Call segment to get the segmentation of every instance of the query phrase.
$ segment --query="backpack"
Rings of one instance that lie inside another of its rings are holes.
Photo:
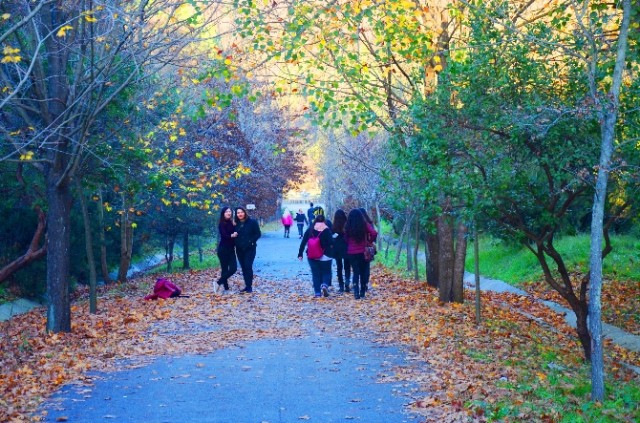
[[[155,300],[159,298],[166,299],[180,296],[182,290],[168,279],[164,278],[159,278],[156,282],[154,286],[154,290],[153,294],[148,295],[143,298],[146,300]]]
[[[307,246],[307,255],[309,259],[320,259],[324,255],[324,251],[321,244],[320,239],[320,233],[314,236],[313,237],[314,230],[311,231],[312,236],[308,239]]]

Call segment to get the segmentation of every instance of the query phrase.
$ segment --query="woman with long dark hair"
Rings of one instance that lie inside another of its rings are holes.
[[[237,265],[235,251],[235,240],[238,234],[235,228],[235,224],[233,220],[233,210],[229,207],[223,207],[221,211],[218,225],[219,237],[219,241],[217,249],[217,255],[219,259],[221,271],[220,277],[214,287],[214,292],[217,292],[219,287],[223,286],[225,291],[229,290],[228,280],[237,270]]]
[[[236,230],[238,234],[236,238],[236,254],[242,270],[245,286],[240,293],[252,293],[253,268],[253,264],[256,255],[257,241],[261,236],[260,228],[257,221],[249,217],[247,211],[242,207],[237,207],[235,218]]]
[[[339,293],[350,292],[351,274],[351,268],[349,260],[347,256],[347,246],[345,238],[345,231],[344,231],[347,220],[347,216],[343,209],[337,209],[334,214],[332,230],[333,234],[333,253],[337,268],[337,274],[339,286]]]
[[[352,269],[353,277],[353,291],[355,299],[364,298],[368,287],[370,272],[370,262],[364,259],[364,250],[368,243],[375,242],[377,236],[377,232],[371,224],[367,222],[364,214],[358,209],[352,209],[348,215],[345,227],[345,237],[347,244],[347,255]]]

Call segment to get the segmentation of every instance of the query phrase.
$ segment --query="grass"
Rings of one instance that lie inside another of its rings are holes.
[[[542,279],[542,271],[536,258],[526,247],[519,245],[511,245],[499,240],[484,236],[479,239],[479,252],[480,274],[484,276],[505,281],[519,286],[524,282]],[[634,237],[621,235],[612,237],[613,250],[605,259],[603,263],[603,270],[605,277],[620,279],[640,280],[640,259],[637,254],[640,249],[640,240]],[[559,238],[555,244],[557,249],[564,259],[567,267],[570,271],[586,272],[589,264],[589,258],[590,240],[588,235],[578,235]],[[468,271],[474,272],[473,249],[471,244],[468,252],[465,266]]]

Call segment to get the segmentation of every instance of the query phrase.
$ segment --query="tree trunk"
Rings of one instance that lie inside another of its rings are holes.
[[[175,235],[172,234],[168,236],[165,246],[165,259],[167,266],[167,272],[171,272],[172,270],[172,264],[174,255],[175,239]]]
[[[382,234],[381,216],[380,211],[379,204],[376,200],[375,204],[376,216],[376,228],[378,232],[377,243],[377,247],[378,251],[382,251],[382,246],[383,248],[382,242],[383,232]]]
[[[97,311],[97,285],[96,266],[93,251],[93,243],[91,229],[91,224],[82,186],[78,179],[76,179],[76,186],[83,219],[85,238],[85,246],[87,258],[87,262],[89,273],[89,287],[90,291],[89,304],[89,309],[90,313],[95,314]]]
[[[475,288],[475,304],[476,324],[480,326],[481,320],[481,302],[480,279],[479,250],[479,243],[477,226],[477,222],[474,222],[474,230],[473,234],[474,242],[474,254]]]
[[[202,235],[197,237],[197,246],[198,250],[199,262],[202,263],[204,259],[203,254],[204,254],[202,244]]]
[[[184,229],[183,238],[183,269],[186,270],[190,269],[189,246],[189,232],[187,228]]]
[[[48,209],[47,220],[47,290],[46,294],[47,302],[47,332],[71,332],[71,317],[69,289],[70,269],[70,220],[72,200],[69,184],[65,181],[59,184],[61,174],[53,169],[48,169],[46,173],[46,193]],[[65,166],[59,166],[64,170]]]
[[[438,238],[439,242],[438,249],[439,253],[438,262],[439,280],[438,278],[439,297],[440,301],[447,303],[452,301],[452,294],[454,258],[454,249],[453,230],[450,217],[443,213],[437,218]]]
[[[455,248],[455,255],[453,272],[452,291],[452,301],[459,303],[464,303],[464,270],[467,247],[467,237],[468,229],[464,222],[460,221],[457,226],[457,230]]]
[[[591,359],[592,401],[603,401],[605,392],[601,313],[602,263],[602,254],[601,245],[603,226],[604,211],[614,138],[618,112],[620,91],[626,56],[628,32],[630,24],[631,6],[631,0],[622,1],[623,17],[619,33],[616,59],[611,88],[607,98],[612,104],[603,105],[604,119],[600,118],[601,126],[601,149],[594,198],[592,216],[590,258],[590,284],[589,321],[591,332]]]
[[[426,272],[427,284],[432,287],[439,287],[439,273],[438,269],[439,257],[439,239],[436,231],[436,234],[427,234],[425,243],[426,257]]]
[[[394,265],[397,266],[400,260],[400,256],[403,248],[404,246],[404,239],[406,231],[407,225],[405,220],[405,222],[399,238],[399,241],[396,252],[396,256],[394,261]]]
[[[98,207],[99,228],[100,246],[100,258],[102,277],[105,284],[109,284],[114,283],[110,276],[108,267],[106,242],[105,231],[104,208],[104,204],[102,194],[102,188],[99,191],[99,201],[100,203]]]
[[[416,229],[415,234],[415,244],[413,254],[413,260],[415,265],[414,270],[414,280],[417,281],[419,280],[419,276],[418,255],[420,243],[420,222],[417,217],[415,220],[415,225]]]
[[[44,244],[40,247],[40,241],[46,229],[46,220],[47,218],[44,212],[38,208],[38,224],[31,241],[29,247],[23,256],[20,257],[8,264],[0,270],[0,283],[1,283],[14,273],[46,255],[46,245],[47,243],[46,238]]]
[[[123,195],[123,208],[120,221],[121,240],[120,257],[120,261],[118,273],[118,282],[126,282],[128,271],[130,267],[132,256],[132,251],[133,231],[131,219],[130,220],[129,203],[126,194]]]

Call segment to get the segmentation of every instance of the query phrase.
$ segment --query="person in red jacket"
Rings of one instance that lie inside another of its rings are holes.
[[[293,223],[293,219],[290,213],[291,212],[286,211],[283,215],[281,219],[281,221],[284,227],[284,237],[289,239],[290,235],[290,227],[291,227]]]
[[[370,274],[370,262],[365,260],[364,255],[365,247],[370,243],[374,243],[377,237],[377,232],[371,223],[369,223],[360,209],[352,209],[348,215],[345,227],[345,237],[347,245],[347,256],[352,269],[352,287],[355,299],[364,298],[367,290]]]

